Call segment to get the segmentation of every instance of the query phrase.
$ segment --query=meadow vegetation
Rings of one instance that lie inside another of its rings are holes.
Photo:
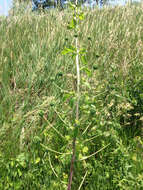
[[[61,54],[65,47],[69,47],[74,41],[73,34],[67,30],[68,21],[72,17],[71,13],[68,9],[63,11],[54,10],[50,10],[46,12],[27,12],[20,14],[12,15],[6,18],[1,18],[0,25],[0,137],[0,190],[63,190],[67,189],[69,171],[72,148],[72,139],[74,135],[75,115],[75,105],[76,99],[75,95],[76,79],[75,66],[72,56]],[[85,18],[80,25],[79,43],[81,47],[86,49],[86,54],[82,56],[80,61],[81,75],[80,119],[78,124],[78,129],[75,166],[73,179],[72,190],[143,190],[143,4],[139,6],[130,6],[89,10],[85,10]]]

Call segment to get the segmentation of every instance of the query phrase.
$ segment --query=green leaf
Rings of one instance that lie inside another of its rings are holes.
[[[86,57],[87,56],[83,55],[81,57],[81,62],[85,65],[87,65],[87,62]]]
[[[82,20],[84,20],[84,13],[82,11],[79,15],[79,19]]]
[[[69,30],[74,29],[75,29],[75,28],[77,24],[77,22],[75,18],[73,18],[70,22],[67,27],[67,29],[71,29]]]
[[[63,55],[69,54],[72,53],[70,54],[75,54],[76,52],[76,48],[72,46],[68,47],[70,48],[65,48],[62,52]]]
[[[80,55],[85,54],[86,54],[86,49],[85,48],[81,48],[79,52]]]
[[[40,157],[38,157],[37,159],[36,157],[35,164],[36,164],[40,162]]]
[[[63,55],[70,54],[68,53],[73,53],[73,50],[68,48],[65,48],[62,52]]]
[[[80,69],[81,70],[85,71],[85,72],[90,78],[91,74],[91,70],[90,70],[86,67],[85,66]]]
[[[21,173],[20,169],[18,169],[18,174],[20,178],[22,175],[22,171]]]
[[[22,161],[21,163],[20,161],[20,165],[24,168],[26,168],[26,162]]]
[[[76,6],[74,3],[69,2],[68,4],[70,9],[75,10]]]
[[[40,137],[38,136],[34,136],[33,141],[35,143],[40,143],[42,141]]]
[[[65,93],[63,99],[64,97],[64,101],[65,101],[73,96],[74,93],[70,92],[72,93]]]
[[[14,160],[13,162],[12,160],[10,164],[13,169],[14,164]]]
[[[27,156],[23,153],[22,153],[18,155],[16,160],[23,168],[27,168],[26,167]]]
[[[87,153],[88,151],[88,147],[86,146],[84,147],[83,147],[82,151],[83,153]]]

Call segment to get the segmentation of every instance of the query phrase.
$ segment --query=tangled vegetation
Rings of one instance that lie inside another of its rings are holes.
[[[16,15],[1,19],[0,26],[0,66],[0,189],[5,190],[63,190],[67,189],[68,179],[72,149],[72,139],[74,135],[75,115],[76,109],[75,105],[76,99],[75,93],[76,81],[76,74],[72,56],[61,54],[65,47],[69,47],[74,41],[72,33],[67,30],[68,20],[72,16],[68,9],[64,11],[51,10],[45,13],[28,13]],[[143,16],[143,5],[137,6],[110,8],[105,8],[101,10],[85,10],[85,19],[79,26],[79,39],[80,47],[86,50],[86,54],[81,55],[80,69],[81,73],[80,118],[76,125],[80,125],[77,138],[76,154],[72,190],[143,190],[143,133],[142,129],[143,125]]]

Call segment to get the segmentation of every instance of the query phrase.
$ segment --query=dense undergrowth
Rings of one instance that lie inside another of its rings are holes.
[[[76,85],[76,76],[72,58],[67,55],[62,55],[61,53],[65,46],[72,44],[73,40],[71,33],[66,29],[67,23],[71,14],[67,11],[50,11],[46,13],[28,13],[16,15],[6,18],[1,18],[0,29],[0,70],[0,190],[63,190],[67,188],[69,169],[70,165],[75,109],[75,102],[74,89]],[[85,11],[85,20],[80,26],[80,34],[79,38],[81,47],[85,47],[87,50],[86,56],[81,60],[83,64],[87,62],[86,69],[81,64],[81,85],[80,114],[80,127],[78,133],[76,159],[72,190],[116,190],[120,189],[124,190],[143,190],[143,144],[142,137],[143,133],[142,129],[143,125],[143,17],[142,4],[139,8],[135,6],[119,8]]]

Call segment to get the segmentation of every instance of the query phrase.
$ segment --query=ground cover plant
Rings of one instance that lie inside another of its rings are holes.
[[[76,104],[75,90],[76,84],[76,74],[72,56],[61,54],[66,47],[70,47],[74,42],[76,36],[73,37],[73,33],[67,30],[68,22],[72,16],[71,12],[68,9],[63,11],[52,10],[45,13],[32,13],[28,12],[1,19],[0,36],[0,76],[0,189],[5,190],[50,190],[57,189],[62,190],[67,189],[68,179],[72,149],[72,138],[74,135]],[[107,8],[100,10],[84,10],[85,17],[79,26],[79,33],[78,37],[81,47],[87,51],[80,57],[81,85],[80,89],[82,92],[79,105],[79,118],[80,126],[77,138],[75,165],[72,186],[73,190],[80,189],[87,190],[104,189],[102,190],[135,189],[139,190],[143,189],[143,154],[142,150],[143,146],[142,138],[143,114],[143,30],[143,22],[142,5],[118,8]]]

